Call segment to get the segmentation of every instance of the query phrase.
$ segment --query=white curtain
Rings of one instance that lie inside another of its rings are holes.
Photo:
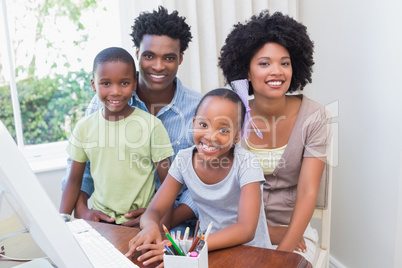
[[[224,43],[226,37],[231,30],[234,24],[238,22],[243,22],[264,9],[269,9],[271,13],[278,11],[288,14],[296,19],[298,18],[298,0],[145,0],[120,0],[119,5],[122,41],[123,46],[134,55],[133,43],[129,35],[135,18],[143,11],[152,11],[161,5],[168,9],[169,13],[174,10],[178,11],[180,16],[186,17],[186,22],[190,25],[193,38],[184,54],[184,59],[179,68],[178,76],[186,86],[200,92],[205,93],[217,87],[224,87],[224,80],[221,71],[218,66],[218,59],[220,50]]]

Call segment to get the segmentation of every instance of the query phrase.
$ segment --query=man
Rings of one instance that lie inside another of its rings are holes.
[[[138,81],[137,90],[133,94],[130,104],[152,114],[161,120],[167,131],[175,154],[170,160],[173,161],[175,156],[180,149],[188,148],[193,145],[192,135],[190,131],[195,110],[203,94],[187,89],[176,76],[179,66],[183,60],[183,54],[192,38],[190,28],[185,22],[185,18],[179,17],[177,10],[169,14],[167,10],[160,6],[157,11],[142,13],[135,19],[131,34],[136,50],[136,54],[139,64]],[[94,189],[93,180],[90,174],[90,165],[88,161],[85,171],[80,195],[75,208],[75,217],[95,221],[114,222],[114,219],[99,211],[89,209],[87,204],[88,200]],[[197,210],[191,198],[185,185],[176,200],[175,208],[170,215],[164,222],[172,227],[197,215]],[[135,218],[122,225],[139,227],[139,220],[146,208],[141,208],[125,214],[127,218]],[[96,95],[92,100],[87,110],[86,116],[104,107]],[[162,178],[158,178],[157,173],[155,173],[156,190],[160,187]],[[68,158],[67,173],[68,175],[72,160]],[[67,179],[65,175],[62,182],[63,190]]]

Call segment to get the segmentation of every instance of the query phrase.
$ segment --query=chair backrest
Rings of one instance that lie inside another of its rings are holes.
[[[320,252],[314,267],[329,267],[329,260],[330,238],[331,214],[331,206],[332,184],[332,167],[327,160],[323,173],[321,181],[318,195],[316,203],[316,207],[314,212],[313,217],[321,220],[321,231],[319,243],[319,247]]]
[[[331,172],[331,170],[328,163],[326,163],[325,166],[321,180],[318,194],[316,204],[316,209],[327,209],[328,207],[329,197],[328,199],[330,185],[329,184],[330,176],[329,172]]]

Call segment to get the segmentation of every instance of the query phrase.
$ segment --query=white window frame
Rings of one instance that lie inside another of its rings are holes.
[[[64,141],[37,145],[25,145],[23,139],[22,123],[20,106],[18,98],[18,92],[16,84],[15,69],[13,58],[14,56],[11,49],[12,44],[9,31],[6,0],[1,1],[2,6],[3,28],[4,37],[6,42],[7,54],[7,61],[4,63],[7,64],[10,71],[10,86],[12,107],[16,133],[17,145],[24,155],[28,163],[34,172],[37,173],[63,169],[66,167],[66,160],[68,156],[65,149],[67,145],[68,141]]]
[[[10,81],[11,100],[13,109],[13,114],[15,126],[17,146],[22,152],[33,171],[37,173],[59,170],[67,168],[66,167],[68,155],[66,149],[68,141],[51,142],[43,144],[29,145],[24,145],[22,123],[20,105],[18,98],[18,90],[16,84],[14,58],[11,39],[9,31],[9,26],[7,12],[7,0],[1,0],[0,13],[3,17],[2,28],[0,34],[4,36],[6,48],[5,52],[8,55],[3,55],[8,59],[3,62],[4,65],[8,65]],[[113,9],[112,13],[117,11],[120,12],[118,5],[110,4],[109,8]],[[119,14],[117,17],[120,18]]]

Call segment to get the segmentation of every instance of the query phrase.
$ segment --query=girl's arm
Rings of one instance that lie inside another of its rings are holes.
[[[254,239],[259,217],[261,206],[261,193],[260,182],[254,182],[243,186],[241,190],[239,202],[237,222],[229,226],[209,235],[207,240],[208,244],[208,250],[211,251],[246,243]]]
[[[78,198],[80,191],[82,180],[83,175],[85,168],[86,163],[84,162],[82,163],[72,160],[70,172],[66,186],[63,192],[62,197],[60,208],[60,213],[71,214],[74,208]]]
[[[295,250],[307,227],[312,217],[314,211],[320,183],[326,160],[325,158],[316,158],[308,157],[310,158],[303,158],[303,160],[298,185],[295,205],[290,223],[284,237],[278,246],[277,250],[287,251],[291,252]]]
[[[129,245],[129,250],[125,255],[129,257],[133,255],[137,248],[139,246],[143,244],[158,243],[162,241],[162,237],[159,226],[160,221],[167,211],[173,204],[179,192],[183,185],[180,183],[169,174],[168,174],[165,180],[159,189],[156,193],[150,204],[141,218],[140,225],[141,230],[134,238],[130,240]]]
[[[195,217],[195,215],[193,211],[190,207],[185,204],[180,204],[178,207],[174,208],[172,203],[171,207],[163,219],[163,223],[169,228],[175,227],[177,225],[187,220],[191,219]],[[170,162],[169,158],[167,158],[157,163],[156,164],[157,172],[161,182],[162,184],[168,174],[168,170],[170,166]]]

